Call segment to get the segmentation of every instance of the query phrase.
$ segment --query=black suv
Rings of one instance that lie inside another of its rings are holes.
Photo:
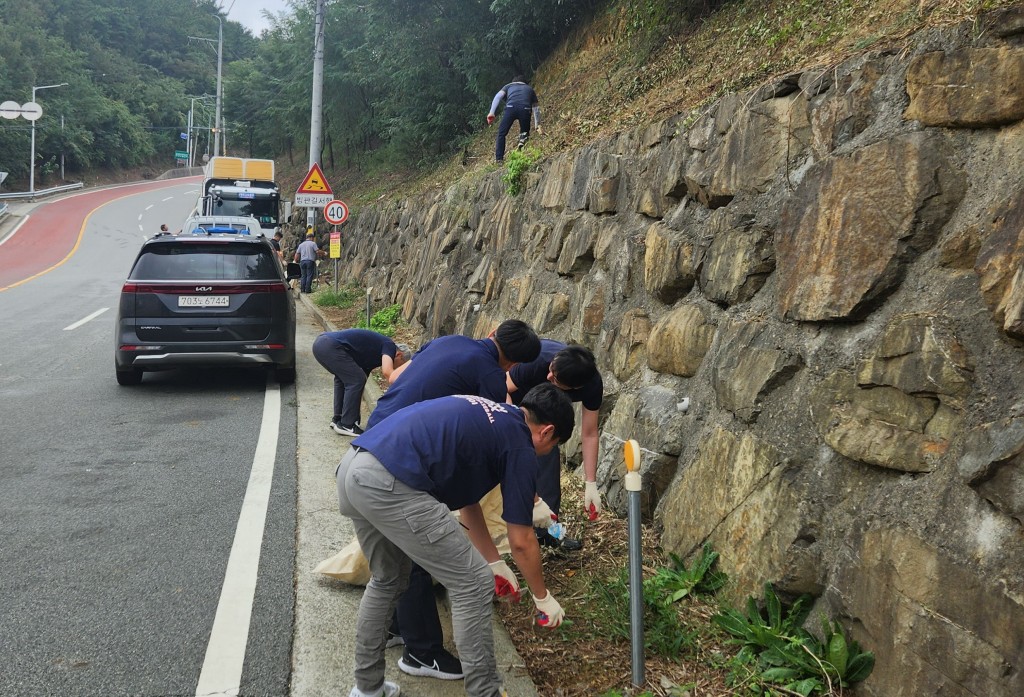
[[[115,371],[119,385],[137,385],[144,371],[193,366],[257,366],[272,367],[280,384],[295,380],[295,306],[287,282],[295,276],[286,276],[274,249],[266,238],[231,234],[160,234],[144,242],[122,289],[115,333]]]

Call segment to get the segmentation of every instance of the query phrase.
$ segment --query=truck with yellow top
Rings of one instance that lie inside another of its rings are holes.
[[[271,237],[280,225],[280,189],[274,178],[274,160],[218,156],[213,156],[205,166],[202,187],[196,209],[196,214],[210,216],[250,216],[256,219],[267,237]]]

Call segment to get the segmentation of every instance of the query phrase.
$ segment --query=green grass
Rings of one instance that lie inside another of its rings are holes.
[[[350,283],[340,287],[336,293],[333,288],[328,286],[320,286],[311,298],[314,303],[319,306],[324,307],[330,306],[345,309],[351,307],[355,302],[363,297],[363,290],[356,284]]]
[[[365,311],[360,313],[359,318],[355,326],[358,328],[368,328],[376,332],[389,336],[394,336],[396,329],[402,321],[402,306],[398,304],[394,304],[378,311],[371,316],[369,327],[367,327],[365,316]]]

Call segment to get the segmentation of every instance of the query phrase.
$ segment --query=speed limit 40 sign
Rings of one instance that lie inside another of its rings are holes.
[[[327,222],[333,224],[338,225],[344,222],[349,217],[349,208],[342,200],[332,200],[324,207],[323,212],[324,217]]]

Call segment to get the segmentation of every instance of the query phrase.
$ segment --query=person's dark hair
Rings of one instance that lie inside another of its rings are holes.
[[[568,345],[556,354],[551,361],[551,369],[560,384],[574,389],[581,387],[591,380],[597,373],[596,361],[593,354],[588,348],[578,345]]]
[[[539,356],[541,348],[540,341],[533,329],[526,323],[520,320],[510,319],[501,323],[495,331],[494,339],[506,360],[517,363],[531,362]]]
[[[512,78],[511,82],[515,83],[516,82],[524,82],[525,84],[525,79],[523,75],[516,75]]]
[[[544,382],[530,389],[524,397],[520,405],[527,413],[527,420],[536,425],[553,425],[555,434],[561,444],[565,442],[571,437],[574,428],[575,418],[574,410],[570,399],[565,393],[549,382]]]

